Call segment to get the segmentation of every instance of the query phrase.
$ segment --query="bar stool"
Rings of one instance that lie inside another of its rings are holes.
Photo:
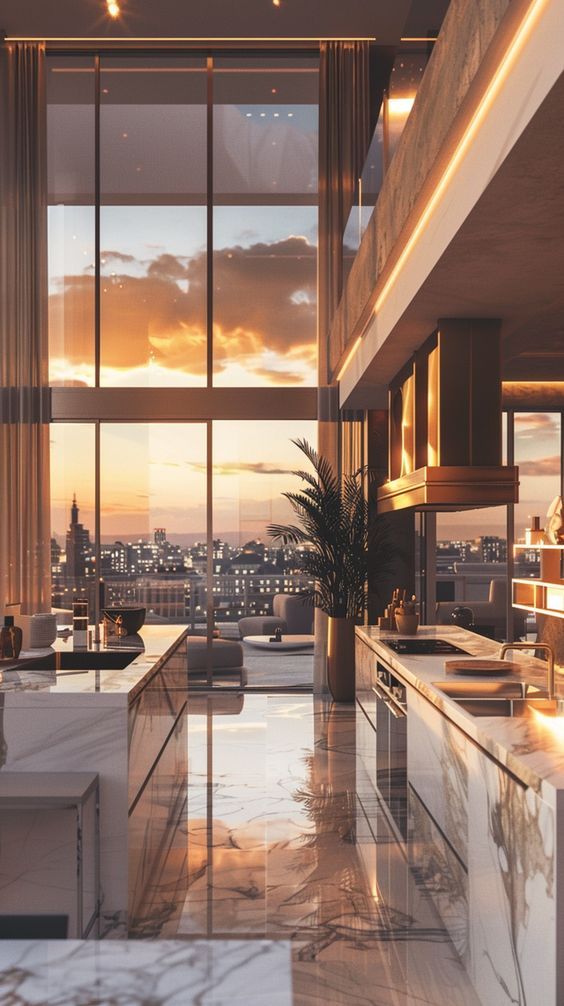
[[[0,813],[9,810],[35,810],[74,809],[76,817],[77,897],[77,934],[79,938],[86,938],[97,921],[99,925],[100,891],[100,826],[99,803],[99,778],[97,773],[77,772],[23,772],[0,771]],[[95,896],[94,911],[85,926],[83,920],[84,878],[83,871],[83,822],[85,805],[90,798],[95,800],[94,852]]]

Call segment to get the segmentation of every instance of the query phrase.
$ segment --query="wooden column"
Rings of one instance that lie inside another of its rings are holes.
[[[413,594],[415,585],[415,519],[413,510],[401,510],[382,516],[389,534],[391,544],[396,553],[391,569],[384,574],[378,567],[376,560],[369,557],[368,601],[367,624],[374,624],[388,602],[395,587],[405,588]],[[387,478],[388,464],[388,414],[386,410],[369,410],[366,416],[366,453],[368,466],[378,473],[378,482],[383,481]],[[371,507],[376,510],[375,492],[371,496]]]

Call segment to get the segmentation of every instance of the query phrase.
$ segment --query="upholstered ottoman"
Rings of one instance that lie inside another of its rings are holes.
[[[234,676],[239,678],[241,685],[247,684],[247,672],[243,665],[243,646],[236,640],[229,640],[215,637],[212,641],[211,665],[214,677],[227,677]],[[205,681],[207,668],[207,640],[205,636],[187,636],[187,668],[189,678],[197,678],[201,681]]]
[[[269,635],[273,634],[276,628],[280,628],[283,633],[288,631],[287,623],[284,619],[274,615],[270,616],[249,616],[241,618],[238,622],[239,633],[242,639],[250,635]]]

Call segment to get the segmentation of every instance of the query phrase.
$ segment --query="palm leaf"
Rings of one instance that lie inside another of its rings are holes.
[[[366,607],[367,596],[368,558],[377,562],[383,573],[387,571],[392,555],[385,527],[378,516],[369,520],[369,495],[374,482],[373,474],[366,466],[340,480],[329,463],[305,439],[292,440],[311,465],[313,472],[299,470],[293,473],[302,483],[302,490],[283,492],[297,520],[294,524],[273,524],[268,527],[268,532],[274,540],[295,544],[309,544],[300,557],[301,570],[315,581],[315,587],[305,594],[309,602],[336,617],[358,617]]]

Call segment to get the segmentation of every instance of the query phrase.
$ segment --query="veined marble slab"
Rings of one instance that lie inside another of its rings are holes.
[[[183,723],[187,692],[186,657],[183,639],[188,630],[181,626],[149,626],[143,629],[145,648],[126,668],[119,670],[50,671],[10,672],[0,687],[0,771],[97,771],[100,782],[100,858],[102,933],[123,927],[132,911],[137,925],[143,924],[144,885],[150,887],[150,910],[163,901],[162,889],[179,890],[178,878],[171,878],[162,860],[176,856],[177,834],[184,828],[187,749]],[[70,913],[71,936],[81,932],[67,907],[71,890],[66,880],[52,884],[40,821],[30,837],[28,816],[12,811],[0,819],[0,844],[9,842],[13,855],[0,861],[0,911],[20,911],[18,882],[25,894],[25,905],[33,905],[33,888],[36,892],[35,911]],[[58,862],[69,841],[68,828],[60,815],[59,837],[51,827],[49,856]],[[151,836],[144,850],[139,849],[142,835]]]
[[[14,702],[13,696],[18,695],[18,708],[59,705],[65,707],[80,705],[86,695],[96,695],[98,705],[122,705],[132,702],[145,687],[152,676],[158,672],[169,655],[171,648],[177,645],[190,630],[186,627],[175,625],[144,626],[140,635],[144,647],[127,667],[119,669],[95,669],[96,650],[92,651],[92,669],[83,669],[84,650],[80,652],[81,668],[57,671],[36,669],[0,669],[0,696],[5,695],[9,702]],[[51,653],[60,652],[72,654],[72,642],[65,644],[58,639]]]
[[[373,654],[373,675],[379,657],[407,684],[408,778],[412,791],[413,833],[411,837],[412,865],[448,927],[483,1006],[556,1006],[564,1001],[564,970],[560,951],[564,909],[558,890],[564,863],[564,719],[549,726],[532,718],[474,717],[436,687],[439,682],[454,679],[444,668],[445,657],[400,655],[388,648],[376,629],[358,629],[357,644]],[[474,634],[447,626],[423,627],[421,636],[446,638],[476,656],[499,656],[499,645]],[[524,671],[499,680],[525,680],[545,686],[546,663],[518,654]]]
[[[450,720],[485,751],[540,795],[542,799],[556,809],[558,791],[564,791],[564,719],[561,731],[551,728],[549,717],[546,723],[539,717],[474,717],[433,685],[434,682],[458,680],[475,681],[472,676],[458,677],[445,672],[445,656],[397,654],[383,643],[387,634],[372,626],[356,628],[357,636],[409,684],[420,692]],[[467,651],[471,656],[493,658],[499,658],[500,644],[465,630],[450,626],[422,626],[417,633],[419,637],[446,639]],[[546,683],[546,664],[542,661],[514,650],[510,655],[512,661],[523,664],[522,676],[506,675],[498,680],[525,680],[544,687]],[[564,682],[560,682],[557,675],[557,689],[564,697]],[[486,680],[497,680],[494,674]]]
[[[88,1006],[115,1003],[121,1006],[225,1006],[239,1003],[275,1006],[292,1006],[291,967],[289,943],[285,941],[224,941],[175,941],[112,941],[96,943],[77,941],[0,941],[0,1002],[29,1006]]]

